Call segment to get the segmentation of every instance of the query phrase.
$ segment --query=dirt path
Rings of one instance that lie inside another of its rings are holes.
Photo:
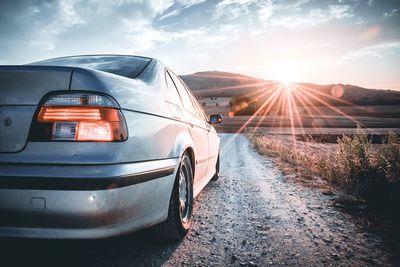
[[[151,231],[143,231],[136,234],[120,238],[100,241],[46,241],[5,239],[0,241],[2,259],[15,265],[36,263],[54,265],[133,266],[179,266],[183,265],[194,266],[226,265],[241,266],[299,265],[303,266],[330,265],[363,266],[378,265],[383,266],[390,265],[391,255],[385,252],[378,237],[361,231],[353,223],[350,216],[339,211],[332,207],[330,197],[286,181],[271,161],[261,156],[251,148],[245,136],[224,134],[220,137],[222,142],[221,157],[221,178],[216,182],[211,182],[200,195],[195,203],[193,228],[187,238],[178,244],[161,244],[151,236]]]
[[[348,215],[339,212],[330,205],[330,197],[306,188],[301,188],[289,182],[285,182],[281,174],[270,161],[261,156],[250,148],[248,140],[244,136],[222,135],[222,178],[207,188],[196,201],[194,230],[188,239],[179,246],[173,254],[170,261],[172,266],[181,262],[179,257],[191,248],[193,252],[200,246],[199,252],[183,256],[184,262],[206,264],[232,264],[236,265],[253,264],[262,265],[300,265],[304,266],[319,265],[388,265],[389,257],[379,249],[380,239],[358,231]]]

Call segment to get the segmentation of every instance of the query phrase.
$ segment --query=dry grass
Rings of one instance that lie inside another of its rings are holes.
[[[359,128],[356,134],[349,136],[344,136],[338,139],[336,144],[329,145],[312,142],[299,142],[293,143],[289,138],[258,134],[249,136],[256,149],[261,153],[271,157],[275,157],[297,169],[308,172],[310,175],[323,178],[331,184],[337,186],[344,188],[350,192],[367,197],[386,197],[389,191],[390,197],[399,195],[400,189],[400,146],[398,141],[398,137],[394,132],[389,132],[385,143],[380,145],[372,145],[366,134]]]

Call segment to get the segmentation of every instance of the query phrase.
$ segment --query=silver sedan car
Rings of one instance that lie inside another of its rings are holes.
[[[221,114],[212,115],[208,118],[186,85],[177,75],[156,59],[135,56],[115,55],[89,55],[56,58],[19,66],[0,66],[0,236],[43,238],[101,238],[119,235],[156,225],[157,232],[166,240],[178,240],[184,237],[191,225],[193,200],[211,179],[217,180],[219,173],[219,139],[213,125],[222,122]]]

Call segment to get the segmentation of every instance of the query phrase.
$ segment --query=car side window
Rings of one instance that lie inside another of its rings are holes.
[[[187,87],[186,88],[189,94],[196,109],[198,116],[199,117],[204,120],[207,121],[208,121],[207,116],[206,116],[204,111],[201,107],[197,100],[196,99]]]
[[[169,102],[182,106],[182,103],[181,98],[173,81],[168,71],[165,71],[165,76],[168,89],[166,97]]]
[[[190,112],[194,114],[198,114],[197,113],[190,97],[184,86],[180,80],[174,73],[170,72],[169,72],[176,86],[181,97],[183,103],[183,107]]]

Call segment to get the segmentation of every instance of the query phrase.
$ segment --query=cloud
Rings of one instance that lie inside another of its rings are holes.
[[[345,59],[350,60],[355,58],[366,57],[373,57],[382,58],[384,53],[386,53],[395,50],[400,50],[400,41],[398,42],[392,42],[382,43],[362,48],[356,51],[351,52],[347,55]]]
[[[330,21],[353,17],[354,16],[352,2],[346,5],[345,1],[339,1],[340,4],[331,4],[327,6],[318,7],[318,2],[311,0],[285,1],[267,0],[224,0],[215,5],[213,12],[213,20],[219,20],[224,19],[228,21],[247,17],[251,20],[253,12],[256,14],[259,21],[266,29],[287,28],[295,29],[297,28],[315,26]],[[312,5],[307,10],[303,10],[307,4]]]
[[[216,5],[215,8],[213,15],[213,19],[217,20],[221,18],[221,17],[225,17],[226,19],[231,20],[235,19],[241,16],[249,14],[249,6],[252,4],[256,3],[258,1],[250,0],[223,0]]]
[[[193,39],[193,38],[206,35],[208,33],[203,29],[199,29],[176,31],[172,32],[154,28],[148,23],[144,21],[140,24],[135,20],[123,19],[124,30],[123,34],[125,37],[125,41],[130,44],[134,53],[142,53],[153,49],[158,46],[162,45],[166,45],[178,40],[183,40],[188,41]]]
[[[133,4],[139,8],[142,6],[146,7],[146,5],[149,5],[150,9],[150,10],[154,11],[153,16],[159,14],[161,14],[166,10],[173,5],[174,1],[172,0],[162,0],[164,1],[156,0],[132,0],[134,1],[124,0],[131,6]]]
[[[106,47],[110,50],[118,50],[128,52],[133,50],[137,51],[142,50],[147,46],[152,48],[155,44],[168,42],[168,32],[158,31],[152,27],[152,22],[155,17],[163,13],[174,4],[173,0],[160,1],[152,0],[147,1],[141,0],[132,0],[110,1],[93,0],[35,1],[29,2],[16,0],[8,4],[4,2],[0,4],[0,34],[9,38],[0,38],[0,46],[11,51],[26,50],[36,51],[30,55],[31,58],[38,57],[42,54],[56,55],[74,53],[90,51],[106,51]],[[186,7],[200,1],[182,1]],[[12,12],[12,16],[4,17],[6,11]],[[0,52],[0,60],[8,56]],[[15,38],[10,38],[10,34],[15,34]]]
[[[52,20],[48,22],[41,26],[37,33],[38,37],[41,37],[30,41],[30,45],[38,47],[43,47],[49,50],[55,49],[55,38],[60,34],[72,28],[85,24],[85,20],[80,16],[76,9],[75,5],[77,5],[79,1],[75,0],[70,1],[58,2],[58,4],[54,9],[54,16]],[[41,9],[37,7],[34,9],[34,13],[41,13]]]
[[[270,18],[272,17],[274,8],[272,2],[273,1],[266,1],[260,5],[257,14],[258,12],[258,17],[261,22],[263,25],[267,25]]]
[[[265,22],[261,16],[260,19],[263,23],[264,27],[271,28],[269,29],[282,28],[280,27],[294,29],[311,27],[334,20],[339,20],[341,19],[353,17],[352,8],[348,5],[329,5],[327,9],[318,9],[320,8],[310,10],[307,14],[297,14],[277,17],[266,20]]]
[[[171,11],[164,14],[158,18],[158,20],[162,20],[172,17],[179,15],[182,10],[183,9],[175,9]]]
[[[177,2],[181,4],[183,7],[188,8],[195,5],[205,2],[207,0],[178,0]]]
[[[391,11],[387,12],[386,12],[383,14],[385,18],[391,17],[399,13],[399,9],[392,9]]]
[[[179,15],[183,11],[193,6],[197,5],[206,1],[207,0],[177,0],[179,1],[175,1],[174,7],[173,5],[172,8],[168,8],[158,19],[159,21],[172,17]]]

